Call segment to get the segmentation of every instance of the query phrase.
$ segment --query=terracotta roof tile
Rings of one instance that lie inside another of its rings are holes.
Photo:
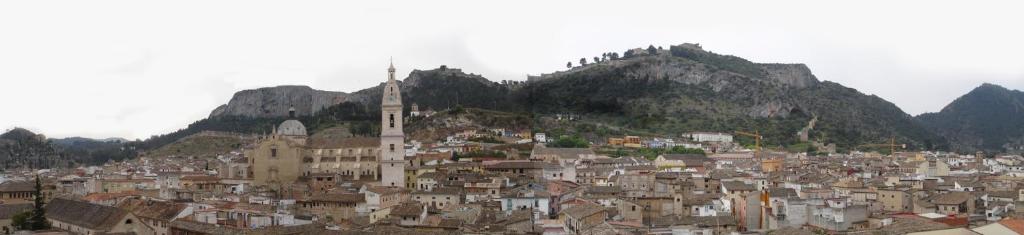
[[[1024,219],[1006,219],[999,221],[1000,224],[1006,227],[1011,230],[1020,234],[1024,234]]]
[[[103,231],[108,230],[120,223],[123,218],[128,215],[128,211],[119,208],[100,205],[86,202],[76,201],[60,198],[55,198],[46,205],[46,214],[48,218],[59,221],[72,224],[90,229]]]

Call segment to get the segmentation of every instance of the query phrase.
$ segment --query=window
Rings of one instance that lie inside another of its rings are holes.
[[[395,144],[389,144],[389,148],[391,152],[394,152],[395,150]]]
[[[131,224],[134,222],[130,219],[129,219],[125,221],[125,224]]]
[[[277,157],[277,149],[275,148],[271,148],[271,157]]]
[[[395,126],[395,119],[394,114],[389,114],[390,126],[392,128],[396,127]]]

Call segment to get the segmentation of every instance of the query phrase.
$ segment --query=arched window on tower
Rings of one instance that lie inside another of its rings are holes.
[[[392,128],[396,127],[395,126],[395,119],[394,114],[389,114],[390,126]]]

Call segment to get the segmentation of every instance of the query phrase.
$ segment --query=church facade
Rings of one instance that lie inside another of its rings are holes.
[[[245,155],[249,158],[254,184],[261,185],[279,185],[295,182],[302,174],[303,163],[302,159],[308,156],[308,152],[306,148],[307,136],[305,127],[297,120],[291,119],[282,123],[272,131],[271,135],[264,137],[251,149],[245,150]],[[291,115],[293,116],[294,111],[290,111]]]
[[[313,175],[337,177],[337,180],[348,181],[376,182],[382,186],[405,187],[404,134],[402,122],[403,118],[401,96],[395,76],[395,69],[392,64],[388,70],[388,80],[385,85],[382,104],[381,134],[380,138],[366,137],[334,138],[329,137],[313,138],[308,136],[304,125],[295,118],[294,109],[288,111],[292,119],[283,122],[271,131],[272,133],[259,139],[256,144],[244,151],[254,185],[268,186],[278,189]]]

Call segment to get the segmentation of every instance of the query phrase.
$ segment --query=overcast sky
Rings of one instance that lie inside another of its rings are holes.
[[[653,44],[661,47],[693,41],[716,53],[736,55],[756,62],[806,63],[820,80],[830,80],[891,101],[912,115],[937,111],[954,99],[986,81],[1017,90],[1024,89],[1024,16],[1020,2],[966,1],[964,5],[924,1],[796,1],[749,1],[665,2],[617,1],[622,4],[606,4],[589,1],[510,1],[501,4],[490,1],[441,2],[435,1],[366,1],[356,4],[339,1],[127,1],[1,1],[0,11],[0,128],[24,127],[56,138],[69,136],[145,138],[151,135],[170,132],[207,116],[214,107],[227,102],[236,90],[291,84],[308,85],[316,89],[351,92],[385,81],[388,58],[393,57],[401,78],[414,69],[429,69],[443,64],[495,80],[525,80],[525,75],[563,70],[566,61]]]

